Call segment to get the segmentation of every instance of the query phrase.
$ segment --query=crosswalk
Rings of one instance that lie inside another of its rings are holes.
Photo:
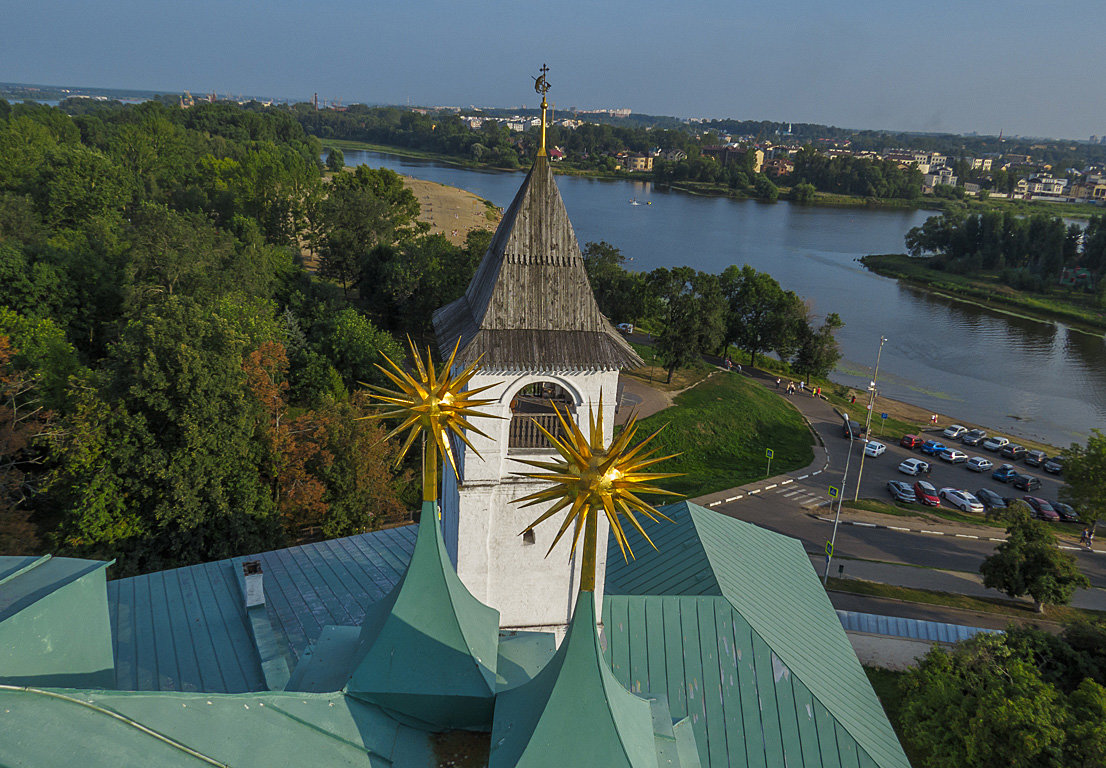
[[[817,492],[806,487],[793,487],[791,488],[782,488],[774,491],[774,494],[783,498],[802,507],[819,506],[829,501],[824,491]]]

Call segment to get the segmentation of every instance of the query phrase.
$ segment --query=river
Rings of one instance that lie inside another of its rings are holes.
[[[868,384],[882,334],[888,338],[880,358],[879,391],[884,395],[1020,436],[1060,446],[1085,441],[1090,429],[1106,424],[1106,343],[1102,337],[1085,334],[1060,324],[1036,321],[934,296],[869,272],[856,259],[867,254],[903,252],[905,233],[932,214],[924,211],[877,211],[825,208],[697,196],[654,188],[650,182],[615,181],[559,176],[556,180],[580,242],[604,240],[620,248],[636,271],[683,265],[718,274],[730,264],[747,264],[771,274],[784,287],[805,298],[818,316],[837,311],[846,324],[837,334],[843,357],[831,378],[861,389]],[[487,172],[369,152],[345,151],[346,164],[366,164],[465,189],[506,208],[519,187],[523,173]],[[650,205],[629,205],[631,198]]]

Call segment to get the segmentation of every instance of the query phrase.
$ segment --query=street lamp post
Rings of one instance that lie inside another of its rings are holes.
[[[837,414],[842,417],[849,442],[849,447],[837,502],[837,506],[831,538],[826,558],[825,570],[823,576],[823,586],[827,585],[832,557],[835,550],[836,538],[847,481],[847,477],[851,455],[853,451],[853,437],[850,425],[850,418],[848,414],[834,409]]]
[[[881,336],[874,373],[868,389],[870,394],[864,435],[866,443],[870,438],[870,426],[876,394],[876,383],[878,379],[879,364],[883,346],[887,340],[885,336]],[[860,486],[864,465],[865,453],[862,452],[854,496],[854,502],[858,499]]]

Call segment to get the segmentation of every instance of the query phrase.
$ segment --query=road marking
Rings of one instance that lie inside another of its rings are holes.
[[[781,492],[784,498],[790,498],[803,493],[803,490],[794,490],[785,493]]]
[[[799,480],[804,480],[808,478],[809,476],[809,474],[801,476],[795,479]]]
[[[981,537],[974,535],[959,534],[955,534],[956,537],[960,538],[977,539]]]
[[[763,489],[753,489],[748,492],[749,495],[758,493]]]
[[[723,502],[719,501],[715,501],[708,504],[708,507],[714,507],[719,505]]]
[[[911,529],[902,527],[892,526],[888,526],[886,527],[893,530],[909,532],[911,531]]]
[[[944,535],[944,532],[940,532],[936,531],[922,529],[920,532],[926,534],[940,535]]]
[[[788,479],[786,480],[781,482],[780,485],[786,485],[794,482],[794,479]]]
[[[1063,550],[1074,551],[1079,551],[1080,548],[1064,545],[1059,545],[1058,549],[1059,548]]]
[[[778,484],[771,484],[773,485],[769,485],[762,489],[763,490],[770,490],[775,488],[778,487]]]
[[[821,474],[822,470],[818,470],[816,471],[811,473],[811,476]]]
[[[873,523],[854,521],[852,524],[860,527],[875,528],[880,527]]]
[[[742,498],[743,498],[743,494],[739,495],[725,499],[725,503],[727,503],[738,500]]]
[[[989,538],[988,540],[992,542],[1001,542],[1005,541],[1005,539],[999,538]]]

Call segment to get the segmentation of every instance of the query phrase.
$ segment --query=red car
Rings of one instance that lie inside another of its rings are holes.
[[[916,435],[910,434],[906,434],[900,441],[900,446],[910,449],[914,449],[920,447],[925,442],[924,439]]]
[[[1049,502],[1040,498],[1026,495],[1022,497],[1030,506],[1033,510],[1035,517],[1051,522],[1059,522],[1061,519],[1059,514],[1057,513]]]
[[[915,481],[914,488],[915,494],[917,501],[924,505],[935,506],[939,506],[941,502],[937,489],[930,483],[923,480]]]

